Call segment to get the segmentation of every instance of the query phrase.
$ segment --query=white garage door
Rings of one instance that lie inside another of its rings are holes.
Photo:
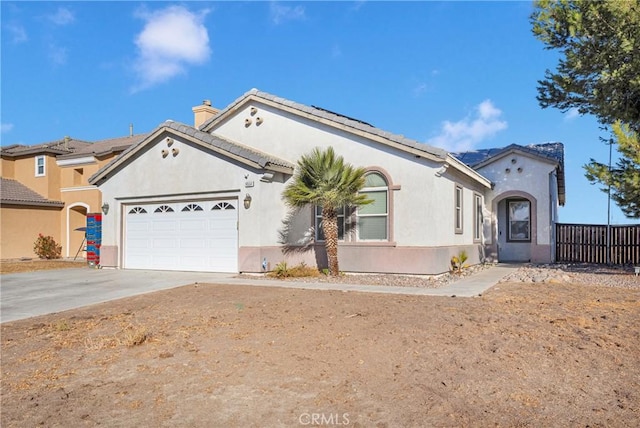
[[[126,206],[125,217],[125,238],[124,267],[130,269],[171,270],[219,272],[237,272],[238,264],[237,199],[223,201],[192,201],[176,203],[163,203],[132,205]]]

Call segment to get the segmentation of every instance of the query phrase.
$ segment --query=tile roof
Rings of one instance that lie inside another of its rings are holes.
[[[102,140],[90,143],[72,153],[59,156],[59,159],[68,159],[86,156],[97,156],[109,154],[116,152],[123,151],[133,145],[145,139],[150,133],[144,133],[142,134],[137,134],[132,136],[120,137]]]
[[[199,129],[206,131],[210,131],[211,126],[217,119],[233,109],[245,99],[252,96],[278,104],[286,108],[292,108],[301,112],[306,113],[321,119],[332,121],[338,125],[342,125],[350,128],[384,138],[395,143],[420,151],[440,159],[445,160],[447,156],[447,151],[405,137],[399,134],[395,134],[382,130],[362,121],[324,109],[318,107],[305,105],[292,101],[255,89],[251,89],[202,125]]]
[[[49,153],[59,155],[73,153],[91,144],[85,141],[66,137],[62,139],[40,144],[27,146],[25,145],[16,144],[0,148],[0,155],[13,157],[31,155],[41,153]]]
[[[516,144],[512,144],[506,147],[498,148],[481,149],[465,152],[451,153],[457,158],[464,163],[473,168],[490,160],[504,153],[514,150],[518,150],[555,161],[563,165],[564,163],[564,147],[562,143],[558,142],[549,142],[551,143],[531,144],[524,146]]]
[[[63,207],[65,203],[58,201],[52,201],[45,198],[41,195],[17,181],[12,179],[0,178],[0,203],[4,204],[25,205],[50,206],[55,207]]]

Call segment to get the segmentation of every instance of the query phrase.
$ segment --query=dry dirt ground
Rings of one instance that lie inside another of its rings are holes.
[[[1,325],[1,427],[74,427],[98,425],[120,427],[257,427],[336,426],[369,427],[473,427],[482,426],[525,427],[636,427],[640,418],[640,288],[601,287],[596,284],[500,283],[478,298],[429,297],[197,284]]]

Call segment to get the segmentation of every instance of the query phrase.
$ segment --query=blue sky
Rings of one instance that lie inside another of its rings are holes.
[[[556,141],[565,144],[567,203],[560,211],[561,222],[607,224],[607,196],[585,180],[582,166],[592,158],[607,162],[609,148],[598,139],[604,135],[595,119],[553,109],[541,109],[536,100],[536,82],[557,65],[558,54],[547,50],[529,31],[532,2],[88,2],[1,2],[1,131],[2,145],[42,143],[68,136],[90,141],[127,135],[132,122],[136,133],[150,131],[167,119],[193,124],[192,107],[207,99],[221,109],[253,87],[301,103],[323,107],[370,123],[379,128],[454,151]],[[611,224],[638,223],[628,219],[612,204]]]

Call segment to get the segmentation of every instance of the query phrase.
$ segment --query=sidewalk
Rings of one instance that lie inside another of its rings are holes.
[[[496,284],[503,278],[521,266],[514,264],[499,264],[470,276],[461,279],[445,287],[437,288],[404,287],[372,285],[360,285],[333,283],[313,283],[290,281],[279,281],[263,279],[227,278],[220,278],[202,281],[211,284],[225,284],[263,286],[304,289],[348,291],[411,295],[473,297],[480,295]]]
[[[218,273],[89,269],[66,269],[1,275],[0,284],[0,322],[10,321],[67,310],[84,306],[132,296],[196,283],[205,284],[227,284],[243,286],[257,286],[322,290],[330,290],[412,295],[469,297],[478,296],[497,283],[519,265],[498,265],[461,279],[443,288],[431,288],[344,284],[336,283],[314,283],[281,281],[258,278],[234,278],[235,274],[222,274]]]

